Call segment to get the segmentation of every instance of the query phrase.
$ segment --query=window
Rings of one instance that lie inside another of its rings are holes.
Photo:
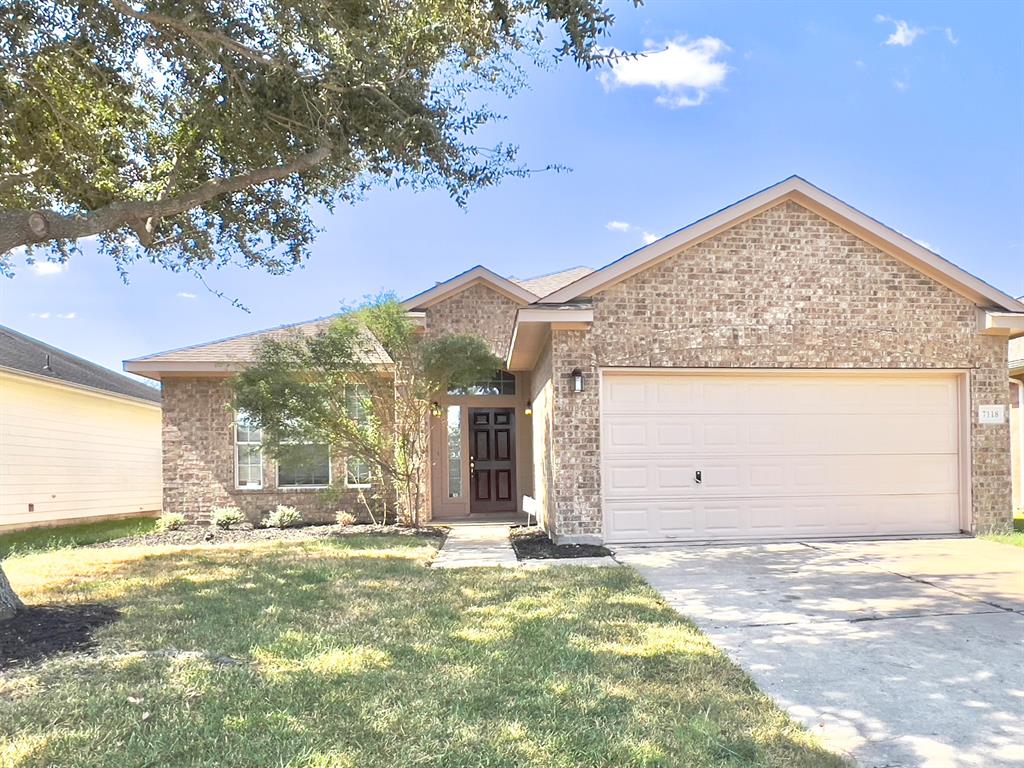
[[[447,409],[447,440],[448,462],[448,498],[457,498],[463,496],[462,483],[462,440],[461,417],[461,406],[451,405]]]
[[[331,483],[329,447],[325,445],[308,444],[284,446],[278,459],[278,487],[309,488],[326,487]]]
[[[358,423],[362,428],[369,424],[369,410],[367,404],[368,392],[365,387],[357,385],[346,389],[346,406],[349,417]],[[346,474],[345,483],[347,487],[365,488],[370,486],[371,482],[370,465],[362,457],[351,456],[346,459]]]
[[[369,417],[369,410],[367,406],[368,391],[364,386],[357,385],[346,388],[346,407],[349,417],[364,427],[368,423]]]
[[[449,389],[449,394],[454,395],[516,395],[516,380],[514,375],[506,371],[496,371],[494,376],[490,379],[467,387],[458,387]]]
[[[348,457],[346,464],[346,479],[345,483],[347,487],[369,487],[371,483],[370,465],[360,457]]]
[[[262,489],[262,430],[254,425],[248,415],[240,411],[236,414],[235,429],[235,445],[236,487],[240,489]]]

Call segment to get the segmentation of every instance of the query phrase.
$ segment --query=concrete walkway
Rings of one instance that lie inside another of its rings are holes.
[[[510,524],[480,523],[482,524],[462,524],[451,527],[444,544],[431,565],[435,568],[504,567],[514,568],[520,566],[509,540]]]
[[[770,545],[618,547],[616,558],[636,568],[676,609],[690,618],[786,710],[833,749],[850,755],[864,768],[987,768],[1024,766],[1024,549],[976,539],[915,540],[831,543],[815,542]]]
[[[618,562],[611,557],[561,558],[518,560],[509,540],[510,523],[460,523],[451,527],[445,542],[432,564],[434,568],[502,567],[511,568],[541,569],[555,566],[598,567],[619,566]]]

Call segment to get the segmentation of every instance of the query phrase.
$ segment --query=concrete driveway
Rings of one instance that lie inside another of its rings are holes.
[[[973,538],[727,546],[662,545],[618,547],[616,557],[637,569],[676,609],[690,618],[792,716],[822,737],[827,745],[871,768],[1024,766],[1024,549]]]

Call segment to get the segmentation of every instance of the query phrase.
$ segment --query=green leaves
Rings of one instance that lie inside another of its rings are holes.
[[[385,487],[401,500],[408,518],[415,520],[425,477],[432,401],[441,393],[491,378],[503,364],[479,337],[448,334],[427,338],[393,297],[385,295],[334,318],[314,333],[282,331],[260,344],[256,362],[235,378],[235,406],[263,430],[264,446],[271,454],[281,455],[291,445],[330,445],[333,455],[358,458],[370,465],[372,477],[383,478]]]
[[[586,67],[602,64],[607,55],[598,42],[613,20],[599,0],[468,0],[272,0],[260,4],[241,0],[109,0],[101,4],[55,0],[0,0],[0,161],[0,231],[0,254],[16,245],[41,244],[66,257],[76,239],[101,227],[100,247],[122,266],[142,257],[172,269],[198,269],[231,261],[284,273],[306,257],[317,230],[309,215],[310,204],[358,200],[369,185],[382,184],[445,188],[460,205],[474,190],[526,172],[512,147],[479,148],[472,136],[497,116],[474,98],[483,88],[512,93],[523,81],[512,55],[526,51],[540,60],[569,58]],[[19,216],[41,208],[53,223],[47,235],[34,237],[18,228]],[[330,151],[297,171],[288,163],[324,147]],[[132,200],[154,204],[150,209],[111,216]],[[237,177],[247,183],[230,189],[210,187],[208,182]],[[562,40],[543,54],[539,43],[556,28]],[[91,213],[92,230],[75,216]],[[281,167],[269,176],[258,171]]]

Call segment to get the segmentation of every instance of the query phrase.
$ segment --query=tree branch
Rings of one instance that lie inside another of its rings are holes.
[[[224,178],[211,180],[183,193],[151,201],[116,202],[85,214],[64,214],[54,210],[0,209],[0,256],[20,246],[41,244],[55,240],[73,240],[117,230],[127,226],[135,231],[143,245],[152,245],[153,232],[146,222],[177,215],[202,205],[220,196],[234,193],[270,181],[279,180],[311,169],[327,160],[333,150],[330,145],[302,154],[287,162],[254,170]]]
[[[137,10],[123,0],[111,0],[112,6],[121,13],[154,26],[171,29],[183,36],[199,42],[211,43],[217,46],[234,52],[247,59],[265,66],[269,65],[278,68],[287,66],[262,50],[248,46],[229,37],[205,31],[182,20],[153,12]]]

